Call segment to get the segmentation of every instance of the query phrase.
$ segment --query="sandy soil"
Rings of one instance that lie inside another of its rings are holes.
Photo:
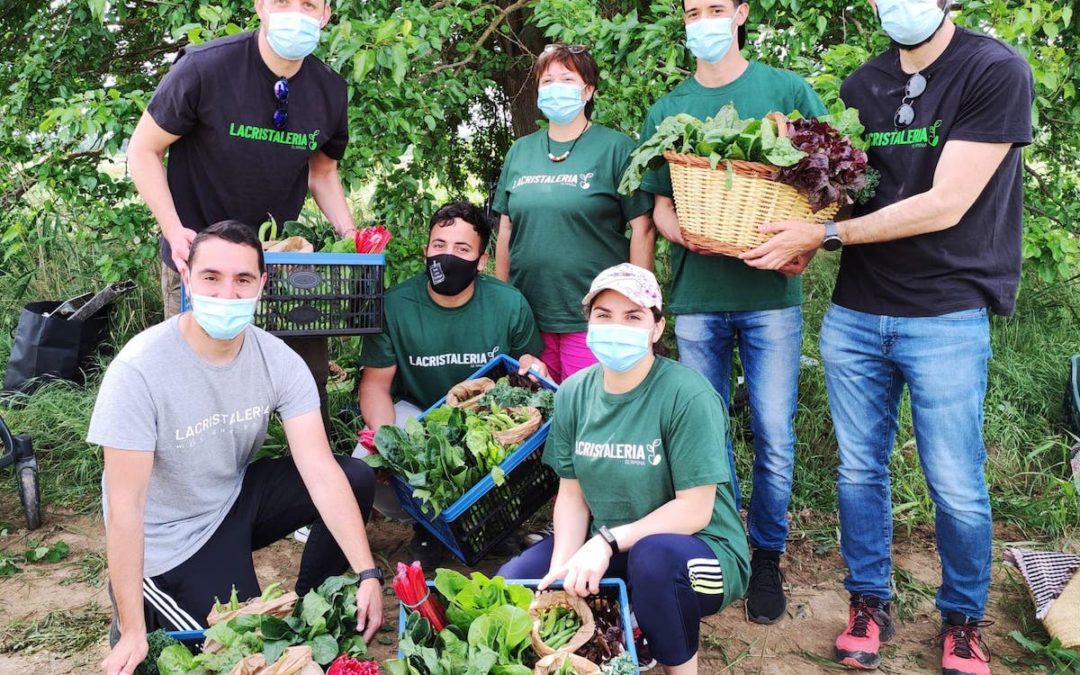
[[[0,674],[95,673],[107,649],[106,633],[110,612],[107,592],[100,582],[75,581],[85,564],[104,554],[104,533],[100,517],[47,512],[45,525],[32,535],[23,530],[13,530],[6,539],[0,539],[0,549],[9,552],[23,552],[32,539],[52,543],[62,540],[70,546],[69,556],[60,563],[26,563],[22,572],[0,580],[0,653]],[[779,675],[834,672],[828,663],[834,637],[847,620],[847,599],[842,587],[843,566],[837,549],[806,539],[794,542],[784,564],[790,591],[789,617],[773,627],[746,622],[740,602],[702,624],[701,673],[762,673]],[[905,617],[895,640],[886,650],[882,673],[938,673],[938,653],[933,640],[938,628],[931,592],[940,579],[931,536],[923,531],[897,537],[896,566],[906,572]],[[1006,634],[1020,627],[1018,613],[1031,611],[1022,588],[997,564],[989,614],[996,622],[986,633],[995,655],[995,672],[1030,672],[1015,661],[1024,651]],[[54,622],[67,621],[89,636],[100,629],[100,638],[90,646],[77,649],[35,646],[11,652],[11,645],[27,632],[25,627],[49,617]],[[260,580],[292,583],[302,546],[291,540],[283,540],[255,555]],[[370,527],[373,548],[385,563],[403,559],[411,530],[398,524],[379,520]],[[387,644],[374,643],[370,649],[378,659],[391,655],[397,633],[388,631],[380,636]],[[5,497],[0,502],[0,521],[19,523],[18,506]],[[385,602],[386,624],[396,626],[398,607],[392,595]],[[486,559],[479,569],[491,573],[500,561]],[[1010,539],[1007,532],[998,532],[1000,539]]]

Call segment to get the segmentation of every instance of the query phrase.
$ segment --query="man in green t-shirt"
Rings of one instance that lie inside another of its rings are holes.
[[[704,375],[729,406],[732,353],[737,342],[749,392],[755,451],[747,526],[754,553],[747,597],[748,616],[758,623],[774,623],[784,616],[786,603],[779,563],[787,538],[787,512],[794,466],[793,420],[796,409],[802,324],[802,290],[799,276],[809,256],[776,273],[753,269],[737,258],[704,254],[683,241],[674,202],[669,168],[665,165],[645,175],[641,188],[655,196],[654,219],[659,232],[672,242],[670,308],[676,316],[675,330],[681,361]],[[746,59],[741,53],[749,7],[743,0],[685,0],[683,5],[688,47],[698,59],[694,74],[651,106],[640,139],[648,140],[665,118],[683,112],[702,119],[715,115],[724,105],[733,104],[741,117],[760,118],[773,111],[788,114],[796,110],[809,117],[826,113],[823,104],[806,82],[795,74]],[[729,438],[728,449],[734,479],[734,462]],[[738,35],[739,48],[730,48]]]
[[[543,344],[533,314],[521,291],[481,272],[487,264],[491,225],[483,211],[470,203],[457,202],[445,205],[432,216],[425,253],[427,270],[387,290],[384,300],[384,332],[365,338],[360,359],[363,370],[359,391],[359,406],[367,428],[354,455],[364,456],[371,450],[370,439],[383,424],[403,424],[407,418],[416,416],[445,396],[449,389],[465,379],[497,355],[506,354],[520,361],[522,374],[532,370],[547,378],[547,367],[532,355],[542,352]],[[418,524],[410,553],[429,570],[440,560],[444,549]],[[374,507],[388,517],[409,520],[391,488],[378,486]]]

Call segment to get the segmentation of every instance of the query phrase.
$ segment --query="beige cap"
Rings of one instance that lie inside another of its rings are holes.
[[[604,270],[593,280],[589,291],[582,301],[583,306],[588,307],[595,296],[605,290],[613,290],[622,294],[633,302],[646,308],[653,308],[662,309],[662,299],[660,287],[653,273],[648,270],[629,263],[623,263]]]

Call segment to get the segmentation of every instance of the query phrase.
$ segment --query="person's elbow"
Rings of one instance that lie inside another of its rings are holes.
[[[712,519],[715,505],[716,491],[716,485],[706,485],[697,487],[678,497],[684,501],[686,505],[684,522],[689,534],[695,534],[706,528]]]

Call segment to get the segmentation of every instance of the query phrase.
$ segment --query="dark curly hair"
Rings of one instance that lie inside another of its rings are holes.
[[[451,226],[454,220],[459,218],[470,224],[479,236],[481,241],[480,252],[487,251],[492,234],[492,225],[490,220],[483,209],[465,201],[455,201],[447,204],[439,208],[432,216],[429,225],[429,234],[436,226],[445,227]]]

